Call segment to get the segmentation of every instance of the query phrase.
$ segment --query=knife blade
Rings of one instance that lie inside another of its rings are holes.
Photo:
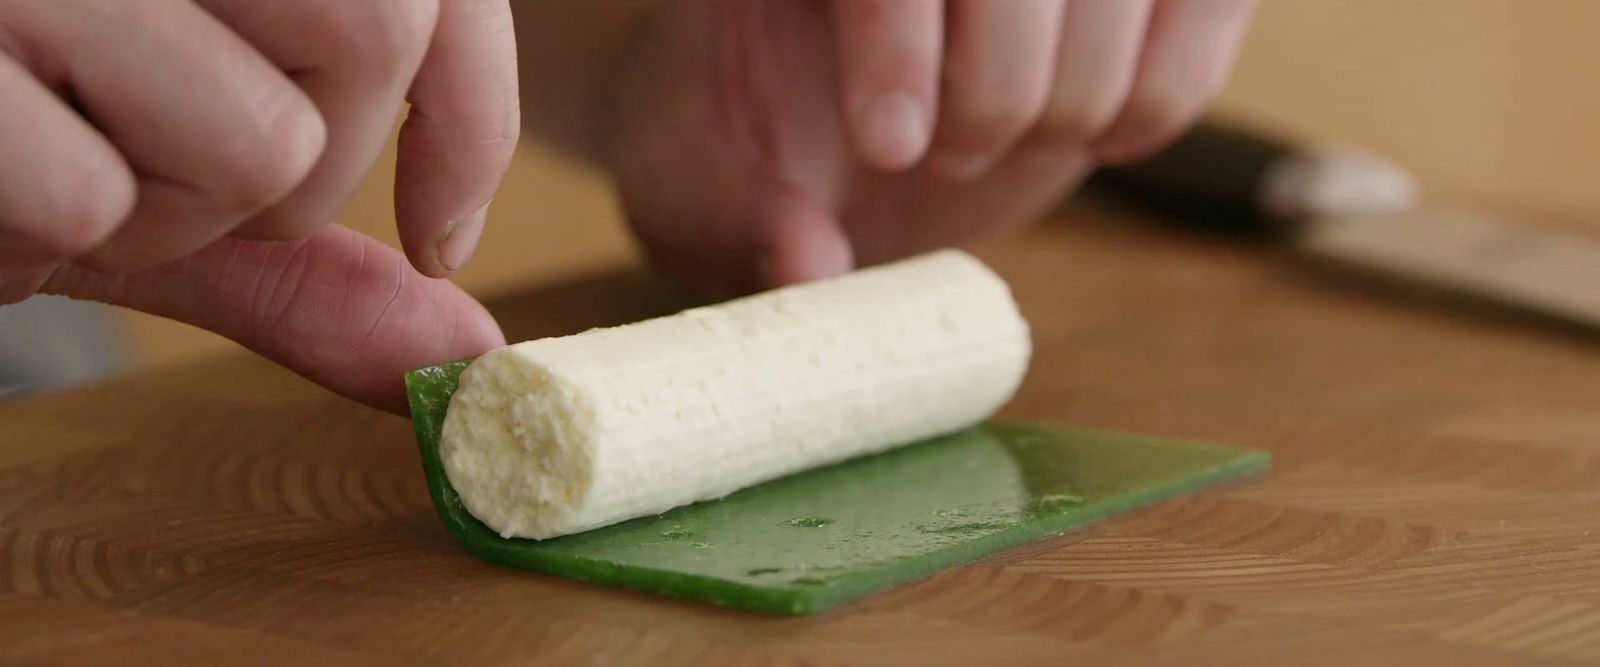
[[[1485,305],[1600,332],[1600,234],[1512,217],[1487,208],[1422,198],[1410,174],[1382,157],[1351,146],[1305,146],[1239,125],[1209,119],[1151,158],[1129,166],[1103,169],[1091,181],[1092,188],[1155,210],[1166,221],[1246,239],[1287,245],[1310,266],[1341,271],[1408,296],[1428,295],[1433,305]]]

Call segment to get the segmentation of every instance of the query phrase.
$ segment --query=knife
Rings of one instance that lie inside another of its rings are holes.
[[[1379,155],[1347,145],[1306,146],[1226,121],[1206,120],[1159,154],[1130,166],[1100,170],[1091,181],[1091,188],[1160,212],[1162,220],[1261,242],[1286,245],[1313,266],[1345,273],[1410,295],[1452,296],[1437,303],[1474,302],[1600,332],[1600,235],[1508,217],[1487,209],[1424,199],[1410,174]]]

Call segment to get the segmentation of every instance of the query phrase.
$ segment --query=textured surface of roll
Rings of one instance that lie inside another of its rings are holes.
[[[463,372],[444,424],[441,452],[447,475],[470,513],[506,537],[546,538],[577,532],[725,495],[757,483],[963,428],[990,416],[1010,399],[1023,378],[1031,351],[1028,329],[1002,279],[965,252],[946,250],[816,283],[786,288],[635,324],[510,345],[485,354]]]

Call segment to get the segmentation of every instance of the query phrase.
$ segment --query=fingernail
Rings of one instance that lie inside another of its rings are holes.
[[[895,92],[871,98],[862,108],[861,117],[866,140],[870,145],[875,158],[888,168],[903,168],[914,164],[926,150],[931,137],[929,120],[927,110],[917,97],[907,92]]]
[[[472,257],[486,223],[491,202],[453,222],[443,239],[438,242],[436,249],[439,263],[450,271],[456,271],[465,266]]]

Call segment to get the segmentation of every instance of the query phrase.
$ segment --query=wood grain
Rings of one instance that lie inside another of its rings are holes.
[[[1010,279],[1036,331],[1037,361],[1009,415],[1272,448],[1279,463],[1267,477],[1140,509],[1087,530],[1012,550],[811,618],[771,618],[637,595],[478,563],[453,544],[428,506],[409,424],[341,401],[255,358],[239,355],[0,406],[0,664],[647,664],[772,665],[1249,664],[1583,665],[1600,661],[1600,441],[1592,408],[1600,398],[1600,347],[1485,319],[1417,309],[1305,278],[1290,261],[1259,249],[1178,235],[1104,209],[1079,209],[984,253]],[[686,303],[644,272],[622,269],[498,299],[494,305],[514,339],[551,335],[673,311]]]

